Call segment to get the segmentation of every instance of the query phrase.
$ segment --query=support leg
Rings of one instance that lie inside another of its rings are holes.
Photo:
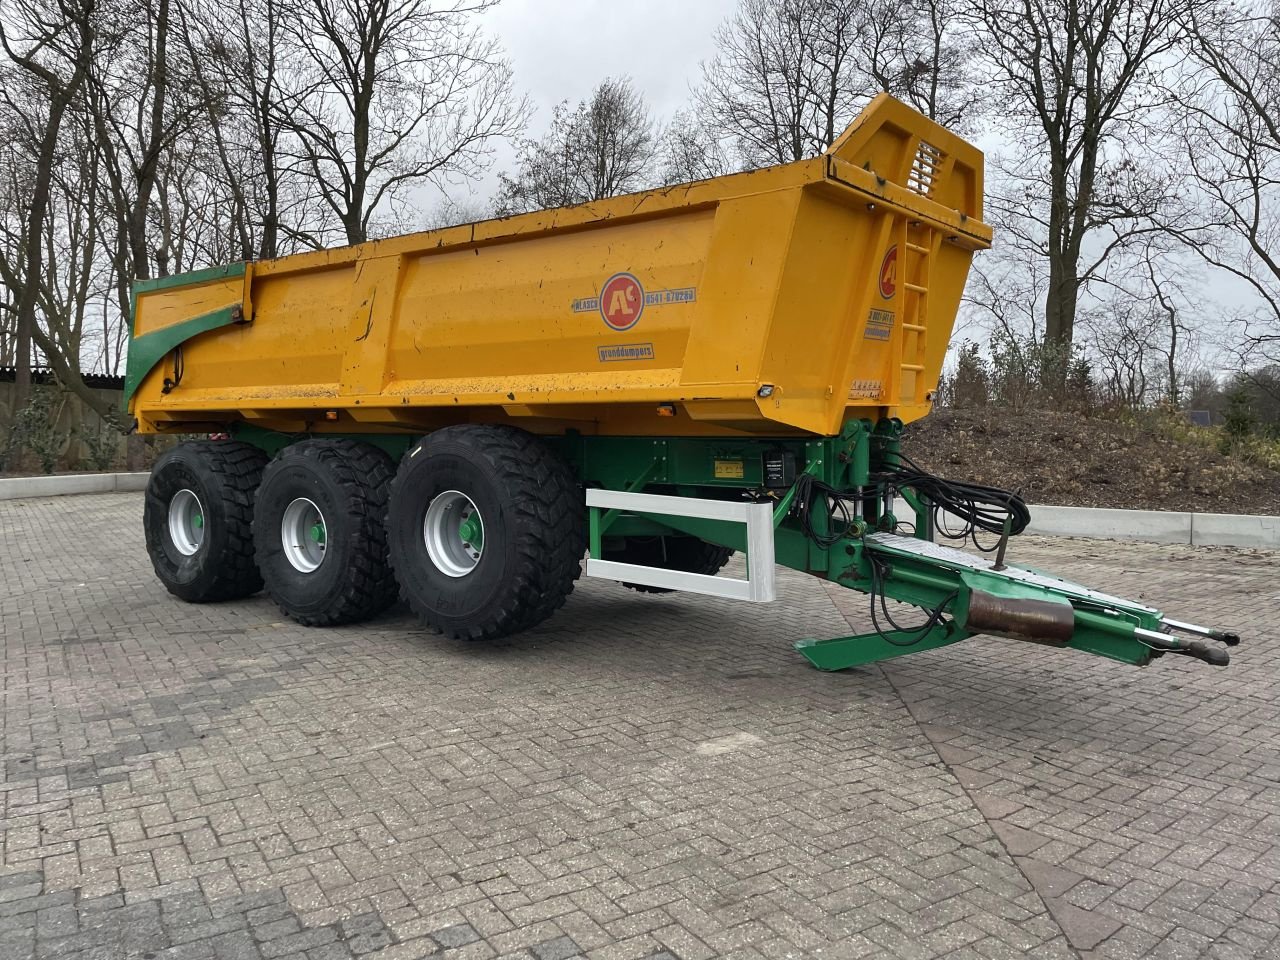
[[[953,644],[972,636],[949,620],[933,627],[921,635],[919,631],[897,630],[835,638],[824,640],[806,639],[796,643],[794,647],[821,671],[835,671]]]

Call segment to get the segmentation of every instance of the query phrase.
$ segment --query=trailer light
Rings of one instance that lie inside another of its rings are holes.
[[[674,417],[676,414],[675,404],[662,404],[658,406],[657,411],[658,416],[663,417]]]
[[[775,388],[773,384],[764,384],[758,390],[757,395],[761,398],[767,398],[773,395]]]
[[[326,421],[337,421],[339,417],[338,413],[335,409],[326,411],[324,416]]]

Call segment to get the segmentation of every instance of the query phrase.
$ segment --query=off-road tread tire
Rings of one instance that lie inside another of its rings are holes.
[[[443,428],[422,439],[404,458],[392,486],[388,524],[397,524],[397,501],[413,495],[405,483],[417,459],[431,457],[432,448],[445,441],[462,441],[482,456],[492,479],[505,494],[506,508],[516,527],[514,555],[508,557],[511,567],[500,595],[492,606],[463,623],[451,624],[435,614],[414,591],[405,587],[404,567],[413,559],[399,554],[392,539],[389,561],[401,586],[400,596],[424,624],[455,639],[490,640],[521,632],[546,620],[565,603],[581,573],[586,546],[586,511],[583,491],[569,465],[540,438],[510,426],[465,424]]]
[[[267,592],[283,614],[303,626],[331,626],[354,623],[369,619],[388,608],[396,600],[398,589],[387,559],[386,526],[387,503],[395,465],[390,456],[380,448],[357,440],[315,438],[295,443],[283,449],[267,466],[263,474],[262,486],[266,488],[273,473],[294,460],[302,459],[328,473],[346,495],[347,513],[340,522],[356,521],[356,528],[350,541],[351,551],[340,591],[332,595],[331,603],[321,612],[302,613],[266,585]],[[264,551],[272,540],[279,537],[278,524],[274,530],[254,530],[257,551]]]
[[[668,552],[665,559],[649,557],[640,552],[639,546],[629,541],[620,549],[605,551],[605,558],[612,561],[635,563],[696,574],[713,575],[719,572],[733,555],[734,550],[691,537],[663,537],[666,542]],[[673,592],[670,588],[652,586],[620,581],[623,586],[641,593],[662,594]]]
[[[226,440],[186,441],[161,456],[153,468],[147,489],[144,522],[148,553],[157,566],[157,550],[163,551],[163,547],[154,541],[150,520],[151,511],[155,509],[152,490],[155,476],[178,455],[198,458],[217,479],[221,487],[220,507],[224,514],[226,541],[222,554],[208,565],[209,574],[201,584],[173,585],[157,567],[156,572],[170,593],[188,602],[197,603],[217,602],[247,598],[263,589],[263,581],[256,564],[252,530],[252,520],[257,490],[268,458],[264,451],[248,443]]]

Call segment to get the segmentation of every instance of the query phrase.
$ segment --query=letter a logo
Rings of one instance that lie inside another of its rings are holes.
[[[633,291],[629,289],[625,291],[621,289],[615,289],[612,294],[612,301],[608,309],[608,313],[612,318],[624,313],[628,317],[634,313],[628,304],[628,297]]]
[[[879,276],[879,287],[882,298],[887,300],[893,298],[896,292],[897,249],[895,244],[889,248],[882,263]]]
[[[599,299],[601,316],[606,324],[613,330],[624,331],[634,326],[639,320],[644,308],[645,298],[643,288],[637,278],[631,274],[623,272],[614,275],[608,279],[602,288]]]

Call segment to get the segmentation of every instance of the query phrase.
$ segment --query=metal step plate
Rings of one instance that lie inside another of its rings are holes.
[[[970,554],[958,549],[911,537],[888,533],[874,533],[866,536],[865,540],[874,547],[917,557],[955,569],[969,569],[1010,580],[1055,590],[1103,606],[1118,606],[1158,613],[1155,609],[1124,598],[1114,596],[1049,575],[1011,565],[1002,570],[993,570],[994,560]]]

